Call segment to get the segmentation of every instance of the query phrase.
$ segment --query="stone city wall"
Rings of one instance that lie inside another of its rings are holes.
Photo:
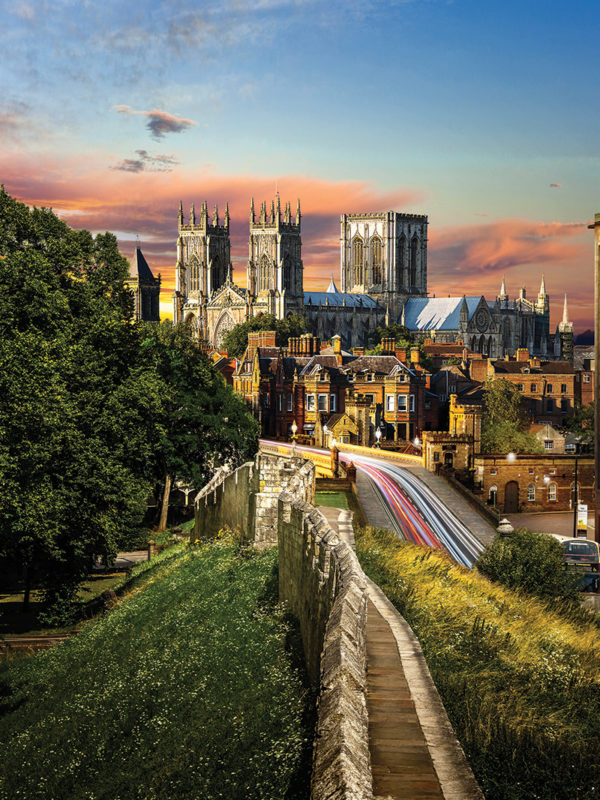
[[[340,539],[318,510],[284,492],[278,499],[279,596],[299,620],[308,673],[313,683],[319,683],[318,716],[311,783],[311,800],[365,800],[372,797],[372,778],[370,764],[366,694],[366,641],[367,593],[365,576],[352,549]]]
[[[240,531],[244,539],[259,548],[279,545],[279,596],[299,620],[308,674],[315,685],[319,685],[318,723],[314,746],[311,785],[311,800],[372,800],[372,783],[368,739],[368,719],[366,703],[366,628],[367,600],[365,576],[352,549],[341,540],[314,506],[315,465],[303,459],[260,453],[254,463],[247,463],[231,474],[220,471],[195,498],[195,532],[198,539],[213,536],[225,527]]]
[[[212,538],[222,529],[227,528],[239,534],[244,542],[253,544],[258,548],[277,545],[277,497],[284,490],[290,491],[297,498],[311,503],[314,498],[315,474],[314,465],[304,459],[259,453],[254,462],[248,462],[231,473],[222,468],[217,471],[211,480],[195,497],[195,537],[200,538]]]

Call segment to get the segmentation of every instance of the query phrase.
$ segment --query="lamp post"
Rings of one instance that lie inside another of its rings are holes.
[[[595,525],[594,536],[596,542],[600,542],[600,213],[596,213],[594,222],[587,227],[594,230],[594,286],[595,290],[594,296],[595,331],[594,348],[595,360],[594,383],[594,419],[595,427],[594,432],[595,454],[594,505],[594,521]]]
[[[326,423],[323,427],[323,431],[324,439],[323,443],[327,448],[328,444],[328,439],[330,432]]]
[[[380,448],[381,431],[379,427],[377,427],[375,431],[376,444],[376,448]]]
[[[296,434],[298,429],[297,426],[296,421],[294,420],[291,426],[292,436],[292,455],[295,456],[296,450],[296,441],[297,437]]]
[[[573,494],[573,538],[577,538],[578,534],[578,529],[577,525],[578,519],[578,503],[579,499],[578,484],[578,459],[576,455],[575,457],[574,483]]]

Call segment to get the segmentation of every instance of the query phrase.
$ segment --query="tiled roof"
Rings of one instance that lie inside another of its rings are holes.
[[[460,310],[464,299],[468,309],[468,317],[470,321],[483,296],[476,297],[459,297],[437,298],[412,297],[407,300],[404,309],[404,325],[410,330],[457,330],[460,322]]]
[[[493,364],[495,372],[502,374],[532,374],[536,375],[551,374],[573,374],[575,370],[569,361],[553,361],[541,362],[540,366],[532,366],[529,362],[507,361],[495,361]]]
[[[304,292],[304,305],[319,306],[336,306],[376,308],[377,304],[375,300],[366,294],[335,292],[328,290],[325,292]]]

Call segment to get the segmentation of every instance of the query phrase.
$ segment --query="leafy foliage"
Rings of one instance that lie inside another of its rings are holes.
[[[425,352],[422,342],[416,341],[414,336],[408,328],[397,323],[391,323],[390,325],[377,327],[375,333],[373,341],[374,347],[366,352],[373,354],[379,354],[383,351],[381,343],[383,339],[394,339],[397,349],[407,349],[407,355],[410,359],[410,352],[411,348],[418,348],[420,353],[420,362],[424,369],[429,371],[433,371],[433,362],[429,355]]]
[[[291,315],[282,320],[278,319],[273,315],[268,314],[254,317],[233,327],[225,336],[223,342],[223,347],[231,358],[241,358],[248,346],[248,333],[252,331],[276,331],[276,345],[280,347],[287,346],[290,337],[298,337],[306,331],[306,324],[304,319],[297,315]]]
[[[53,650],[3,666],[1,673],[3,715],[0,719],[0,799],[26,797],[30,800],[62,797],[77,800],[161,800],[171,798],[290,800],[307,794],[306,777],[309,771],[313,715],[307,712],[313,701],[285,646],[291,633],[284,613],[275,603],[273,580],[277,557],[276,550],[243,558],[226,539],[200,548],[171,548],[140,572],[140,590],[121,601],[117,608]]]
[[[0,195],[0,478],[3,490],[0,511],[0,559],[24,572],[26,594],[31,585],[43,588],[48,604],[64,611],[95,556],[109,560],[139,527],[153,482],[179,476],[201,485],[214,465],[246,458],[256,448],[257,426],[240,402],[181,329],[175,331],[168,324],[154,328],[132,322],[132,296],[126,285],[129,264],[119,253],[114,235],[96,235],[72,230],[48,209],[30,209],[14,200],[2,189]]]
[[[455,564],[447,555],[403,542],[391,533],[370,528],[356,531],[357,553],[366,572],[381,587],[411,625],[419,639],[430,670],[450,718],[487,800],[590,800],[597,796],[597,757],[600,750],[600,649],[597,619],[566,603],[559,611],[551,611],[545,603],[495,584],[474,570],[468,570]]]
[[[522,395],[512,383],[503,378],[489,378],[484,387],[485,392],[481,442],[482,452],[487,453],[543,453],[543,448],[540,441],[528,431],[529,420],[523,408]]]
[[[492,580],[509,588],[520,590],[541,598],[560,598],[574,602],[580,599],[576,578],[565,569],[563,551],[560,542],[550,535],[532,532],[526,529],[521,529],[505,535],[499,535],[487,546],[475,565],[480,573]]]
[[[562,429],[564,433],[572,433],[576,437],[581,450],[593,452],[595,441],[594,428],[595,430],[594,407],[593,403],[585,405],[577,402],[575,407],[575,411],[573,415],[565,418]]]

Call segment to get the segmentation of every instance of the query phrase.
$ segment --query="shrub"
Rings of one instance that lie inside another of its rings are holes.
[[[367,573],[375,580],[409,622],[419,639],[434,680],[453,725],[487,800],[590,800],[597,797],[600,738],[600,652],[597,627],[575,617],[571,620],[550,611],[542,601],[495,585],[476,571],[457,566],[446,554],[403,542],[389,532],[370,529],[356,531],[357,553]]]
[[[580,598],[577,576],[565,568],[562,546],[558,540],[547,534],[531,532],[523,528],[512,533],[498,536],[487,546],[476,563],[479,572],[494,581],[500,583],[508,588],[520,590],[541,598],[562,598],[571,602],[577,602]]]

